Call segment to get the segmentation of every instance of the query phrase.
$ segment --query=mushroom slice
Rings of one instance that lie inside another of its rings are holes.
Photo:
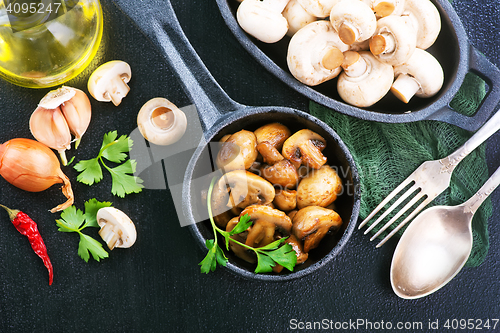
[[[112,250],[116,247],[119,248],[129,248],[135,243],[137,235],[135,225],[127,215],[121,211],[113,207],[106,207],[98,210],[96,218],[98,224],[101,228],[99,234],[107,244],[109,249]]]
[[[282,153],[285,158],[300,165],[303,164],[311,167],[315,169],[318,169],[327,162],[327,158],[321,153],[326,146],[326,140],[318,134],[308,129],[303,129],[295,133],[284,142]]]
[[[272,184],[266,180],[250,172],[243,170],[235,170],[223,175],[218,182],[217,185],[221,190],[225,189],[229,189],[229,199],[226,205],[230,208],[235,206],[243,209],[250,205],[255,204],[263,205],[271,203],[273,201],[275,194],[275,190]]]
[[[292,233],[300,240],[304,240],[304,252],[308,253],[312,249],[316,248],[324,237],[330,230],[335,231],[339,229],[342,224],[342,219],[335,211],[317,206],[310,206],[301,209],[294,215]]]
[[[315,21],[318,19],[316,16],[312,15],[306,11],[304,7],[299,3],[299,0],[290,0],[289,2],[283,11],[282,14],[287,20],[289,26],[288,30],[287,35],[291,37],[299,30],[303,27],[310,23]]]
[[[278,123],[271,123],[260,127],[254,131],[257,141],[257,145],[263,142],[267,142],[271,145],[278,150],[281,150],[284,142],[291,136],[291,131],[285,125]]]
[[[295,235],[292,234],[286,239],[285,243],[287,243],[291,245],[296,254],[297,260],[296,265],[301,264],[305,262],[308,258],[308,253],[304,251],[303,245],[302,242],[297,239]]]
[[[426,51],[417,48],[409,59],[404,63],[394,67],[394,74],[396,78],[390,89],[395,96],[407,104],[414,95],[423,98],[431,97],[438,93],[442,86],[444,81],[444,74],[441,66],[436,58]]]
[[[249,169],[255,161],[258,155],[256,138],[253,132],[242,130],[231,135],[223,144],[221,149],[218,153],[216,161],[217,165],[226,172],[237,170],[242,170]]]
[[[124,61],[115,60],[106,63],[97,68],[90,76],[88,82],[88,89],[90,94],[98,101],[107,102],[111,101],[116,106],[120,104],[122,100],[128,93],[130,89],[127,84],[131,78],[131,67]]]
[[[292,223],[289,217],[283,212],[279,210],[271,208],[272,207],[261,205],[250,205],[241,212],[240,217],[248,214],[250,218],[254,223],[251,229],[254,229],[255,225],[259,225],[258,229],[253,232],[250,230],[246,241],[246,245],[255,246],[248,243],[261,244],[258,246],[264,246],[268,244],[261,243],[263,239],[270,239],[264,237],[268,235],[264,230],[272,225],[274,235],[276,231],[279,232],[280,236],[286,236],[290,235],[292,227]],[[259,241],[259,236],[257,236],[257,230],[259,235],[263,235]]]
[[[373,105],[384,97],[390,91],[394,78],[394,74],[393,67],[376,59],[371,52],[365,51],[358,52],[350,51],[344,52],[345,60],[342,66],[344,71],[339,77],[337,83],[337,89],[340,96],[347,103],[360,107],[367,107]]]
[[[317,206],[326,207],[335,201],[337,197],[342,191],[342,182],[336,171],[329,166],[325,165],[318,170],[313,170],[305,177],[300,182],[297,189],[297,207],[301,209],[308,206]]]
[[[281,14],[289,0],[244,0],[239,6],[236,15],[238,23],[244,31],[261,41],[267,43],[274,43],[282,39],[288,31],[288,23],[285,17]]]
[[[379,60],[393,66],[403,63],[409,59],[413,53],[416,47],[416,32],[413,26],[406,24],[405,19],[399,16],[392,15],[379,19],[377,23],[377,30],[370,41],[370,49],[373,55]]]
[[[178,141],[185,133],[187,125],[186,115],[175,105],[165,98],[153,98],[144,104],[138,113],[137,120],[138,128],[145,139],[154,144],[159,145],[169,145]]]
[[[346,44],[350,45],[354,43],[361,42],[370,38],[376,30],[376,17],[372,9],[367,4],[362,1],[356,1],[344,0],[336,4],[332,9],[330,15],[330,21],[334,30],[338,33],[341,40]]]
[[[269,142],[265,141],[258,144],[257,147],[258,152],[260,153],[263,159],[264,163],[268,164],[269,165],[273,165],[280,161],[284,159],[284,158],[278,150],[272,145]]]
[[[338,34],[329,22],[324,20],[321,20],[310,23],[298,31],[291,39],[289,43],[287,55],[287,64],[291,73],[296,79],[305,84],[311,86],[315,86],[332,79],[338,76],[341,71],[341,66],[343,59],[343,52],[347,51],[349,46],[342,42]]]
[[[297,185],[299,179],[298,175],[297,170],[294,166],[289,160],[284,159],[272,165],[264,167],[262,170],[262,177],[267,180],[275,186],[279,186],[283,188],[295,188]]]
[[[295,209],[297,205],[297,201],[296,197],[297,195],[297,191],[293,190],[292,190],[281,189],[276,191],[276,194],[273,202],[276,207],[281,210],[286,212],[291,211]]]

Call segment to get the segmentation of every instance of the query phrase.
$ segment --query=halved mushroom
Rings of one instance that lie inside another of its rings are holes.
[[[106,207],[98,210],[96,217],[98,225],[101,227],[99,234],[107,244],[109,249],[112,250],[116,247],[119,248],[129,248],[135,243],[137,236],[135,225],[125,213],[113,207]]]
[[[327,162],[327,158],[321,153],[326,146],[326,140],[318,134],[308,129],[302,129],[293,134],[291,137],[287,139],[283,145],[282,153],[285,158],[300,165],[301,164],[307,165],[314,169],[318,169]]]
[[[131,67],[124,61],[115,60],[106,63],[97,68],[90,76],[88,82],[88,88],[89,92],[96,100],[106,102],[112,101],[115,106],[120,104],[122,100],[128,93],[130,89],[127,84],[131,78]]]
[[[263,142],[267,142],[271,145],[278,150],[281,150],[284,142],[291,136],[291,131],[285,125],[278,123],[272,123],[261,126],[258,129],[254,131],[255,137],[256,135],[257,145]]]
[[[233,134],[223,143],[222,147],[217,156],[216,162],[219,168],[223,169],[226,173],[233,170],[244,170],[250,168],[255,161],[258,155],[258,152],[256,148],[257,144],[256,137],[252,131],[242,130]]]
[[[287,19],[289,27],[288,30],[287,35],[291,37],[299,30],[308,24],[317,20],[318,19],[316,16],[312,15],[305,10],[299,2],[299,0],[290,0],[282,13],[283,16]]]
[[[269,142],[266,141],[262,142],[257,145],[257,149],[261,156],[262,156],[264,163],[268,164],[269,165],[273,165],[280,161],[284,159],[284,158],[278,150],[272,145]]]
[[[229,189],[226,187],[214,186],[211,196],[211,202],[212,214],[214,218],[215,223],[221,228],[225,228],[228,222],[236,215],[232,210],[235,208],[230,199],[229,194]],[[231,207],[228,207],[228,204],[231,204]]]
[[[250,205],[255,204],[264,205],[272,202],[275,195],[275,190],[272,184],[266,180],[250,172],[243,170],[236,170],[224,174],[219,180],[217,184],[220,190],[229,189],[229,197],[226,206],[230,208],[234,207],[245,208]]]
[[[442,86],[444,81],[444,73],[440,64],[436,58],[426,51],[417,48],[406,62],[394,67],[394,74],[396,78],[390,89],[396,97],[407,104],[414,95],[423,98],[431,97],[438,93]]]
[[[296,265],[301,264],[305,262],[308,258],[308,253],[304,251],[303,245],[302,242],[297,239],[295,235],[292,234],[286,239],[285,243],[287,243],[291,245],[296,254],[297,260]]]
[[[290,235],[292,227],[292,223],[289,217],[282,211],[263,205],[250,205],[241,212],[240,217],[248,214],[251,220],[254,221],[252,226],[249,231],[245,243],[247,245],[255,248],[264,246],[269,244],[279,237],[287,236]],[[279,234],[275,235],[276,231]]]
[[[262,169],[262,177],[274,185],[280,186],[283,188],[295,188],[298,182],[298,174],[296,169],[292,163],[288,160],[284,159],[272,165],[267,166]]]
[[[335,231],[339,229],[342,224],[342,219],[335,211],[317,206],[310,206],[299,210],[293,218],[293,224],[292,233],[300,240],[304,240],[304,252],[307,253],[318,246],[320,242],[329,231]]]
[[[244,31],[261,41],[267,43],[274,43],[282,39],[288,31],[288,23],[284,16],[281,14],[289,0],[244,0],[239,6],[236,15],[238,23]]]
[[[336,171],[328,165],[324,165],[318,170],[313,170],[305,177],[300,182],[297,189],[297,207],[301,209],[308,206],[317,206],[326,207],[336,200],[337,196],[342,192],[342,182]]]
[[[249,250],[242,246],[234,242],[230,241],[229,246],[232,252],[238,257],[250,263],[256,263],[257,259],[254,252],[251,250]],[[233,239],[239,242],[244,244],[247,238],[250,227],[246,231],[230,236]],[[239,222],[239,216],[238,216],[231,219],[227,224],[225,230],[228,232],[232,231]]]
[[[321,20],[310,23],[298,31],[291,39],[289,43],[287,55],[287,64],[291,73],[296,79],[305,84],[311,86],[315,86],[332,79],[338,76],[341,71],[341,66],[343,59],[343,52],[348,49],[348,45],[342,42],[338,34],[329,22],[324,20]]]
[[[276,194],[273,202],[276,207],[281,210],[287,212],[291,211],[295,209],[297,205],[297,201],[296,197],[297,195],[297,191],[293,190],[280,189],[276,191]]]
[[[330,21],[333,28],[339,35],[340,38],[344,43],[349,45],[357,42],[361,42],[370,38],[376,30],[376,17],[373,11],[366,3],[359,1],[343,0],[336,4],[332,9],[330,15]]]

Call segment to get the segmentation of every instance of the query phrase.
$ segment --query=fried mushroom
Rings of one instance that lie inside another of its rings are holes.
[[[307,165],[315,169],[318,169],[326,163],[327,159],[322,153],[322,152],[326,146],[326,140],[318,134],[308,129],[303,129],[296,132],[285,141],[283,145],[282,153],[285,158],[300,165],[301,164]]]
[[[257,144],[256,138],[253,132],[242,130],[233,134],[223,143],[222,147],[217,156],[216,162],[219,168],[223,169],[226,172],[237,170],[244,170],[250,168],[255,161],[258,155],[258,152],[256,148]]]
[[[301,209],[308,206],[318,206],[325,207],[334,202],[342,190],[342,182],[336,171],[326,164],[318,170],[313,170],[300,181],[297,190],[297,207]]]
[[[275,190],[272,184],[266,180],[250,172],[243,170],[236,170],[227,173],[220,178],[217,185],[220,191],[227,189],[229,194],[226,206],[230,208],[235,207],[243,209],[250,205],[255,204],[263,205],[271,203],[273,201],[275,194]]]
[[[303,240],[304,244],[304,252],[307,253],[318,246],[320,242],[328,232],[338,230],[342,224],[342,219],[335,211],[317,206],[309,206],[300,210],[293,216],[293,223],[292,232],[299,240]]]

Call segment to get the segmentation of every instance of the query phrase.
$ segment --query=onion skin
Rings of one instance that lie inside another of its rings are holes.
[[[64,203],[59,205],[51,210],[53,213],[64,209],[72,205],[74,201],[73,193],[69,179],[61,170],[59,160],[52,150],[40,142],[34,140],[22,138],[18,138],[7,141],[0,146],[0,175],[9,183],[23,190],[31,192],[38,192],[43,191],[55,184],[63,183],[62,191],[68,200]]]

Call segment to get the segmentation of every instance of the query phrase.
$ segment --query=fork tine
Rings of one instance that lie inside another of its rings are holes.
[[[389,202],[393,199],[394,196],[400,192],[413,181],[412,176],[414,175],[412,174],[399,185],[381,202],[361,223],[358,228],[359,229],[360,229],[366,225],[369,221],[374,216]]]
[[[394,229],[381,241],[376,245],[376,249],[382,246],[386,242],[406,224],[411,220],[424,208],[434,199],[430,197],[428,197],[404,220]]]
[[[365,230],[364,234],[366,234],[370,231],[376,226],[391,213],[394,209],[398,207],[411,195],[415,193],[415,191],[419,190],[421,188],[415,184],[412,186],[395,202],[373,223]]]
[[[422,198],[427,195],[424,193],[420,192],[413,198],[389,221],[369,239],[372,241],[376,238],[382,233],[391,225],[407,212],[414,205]]]

